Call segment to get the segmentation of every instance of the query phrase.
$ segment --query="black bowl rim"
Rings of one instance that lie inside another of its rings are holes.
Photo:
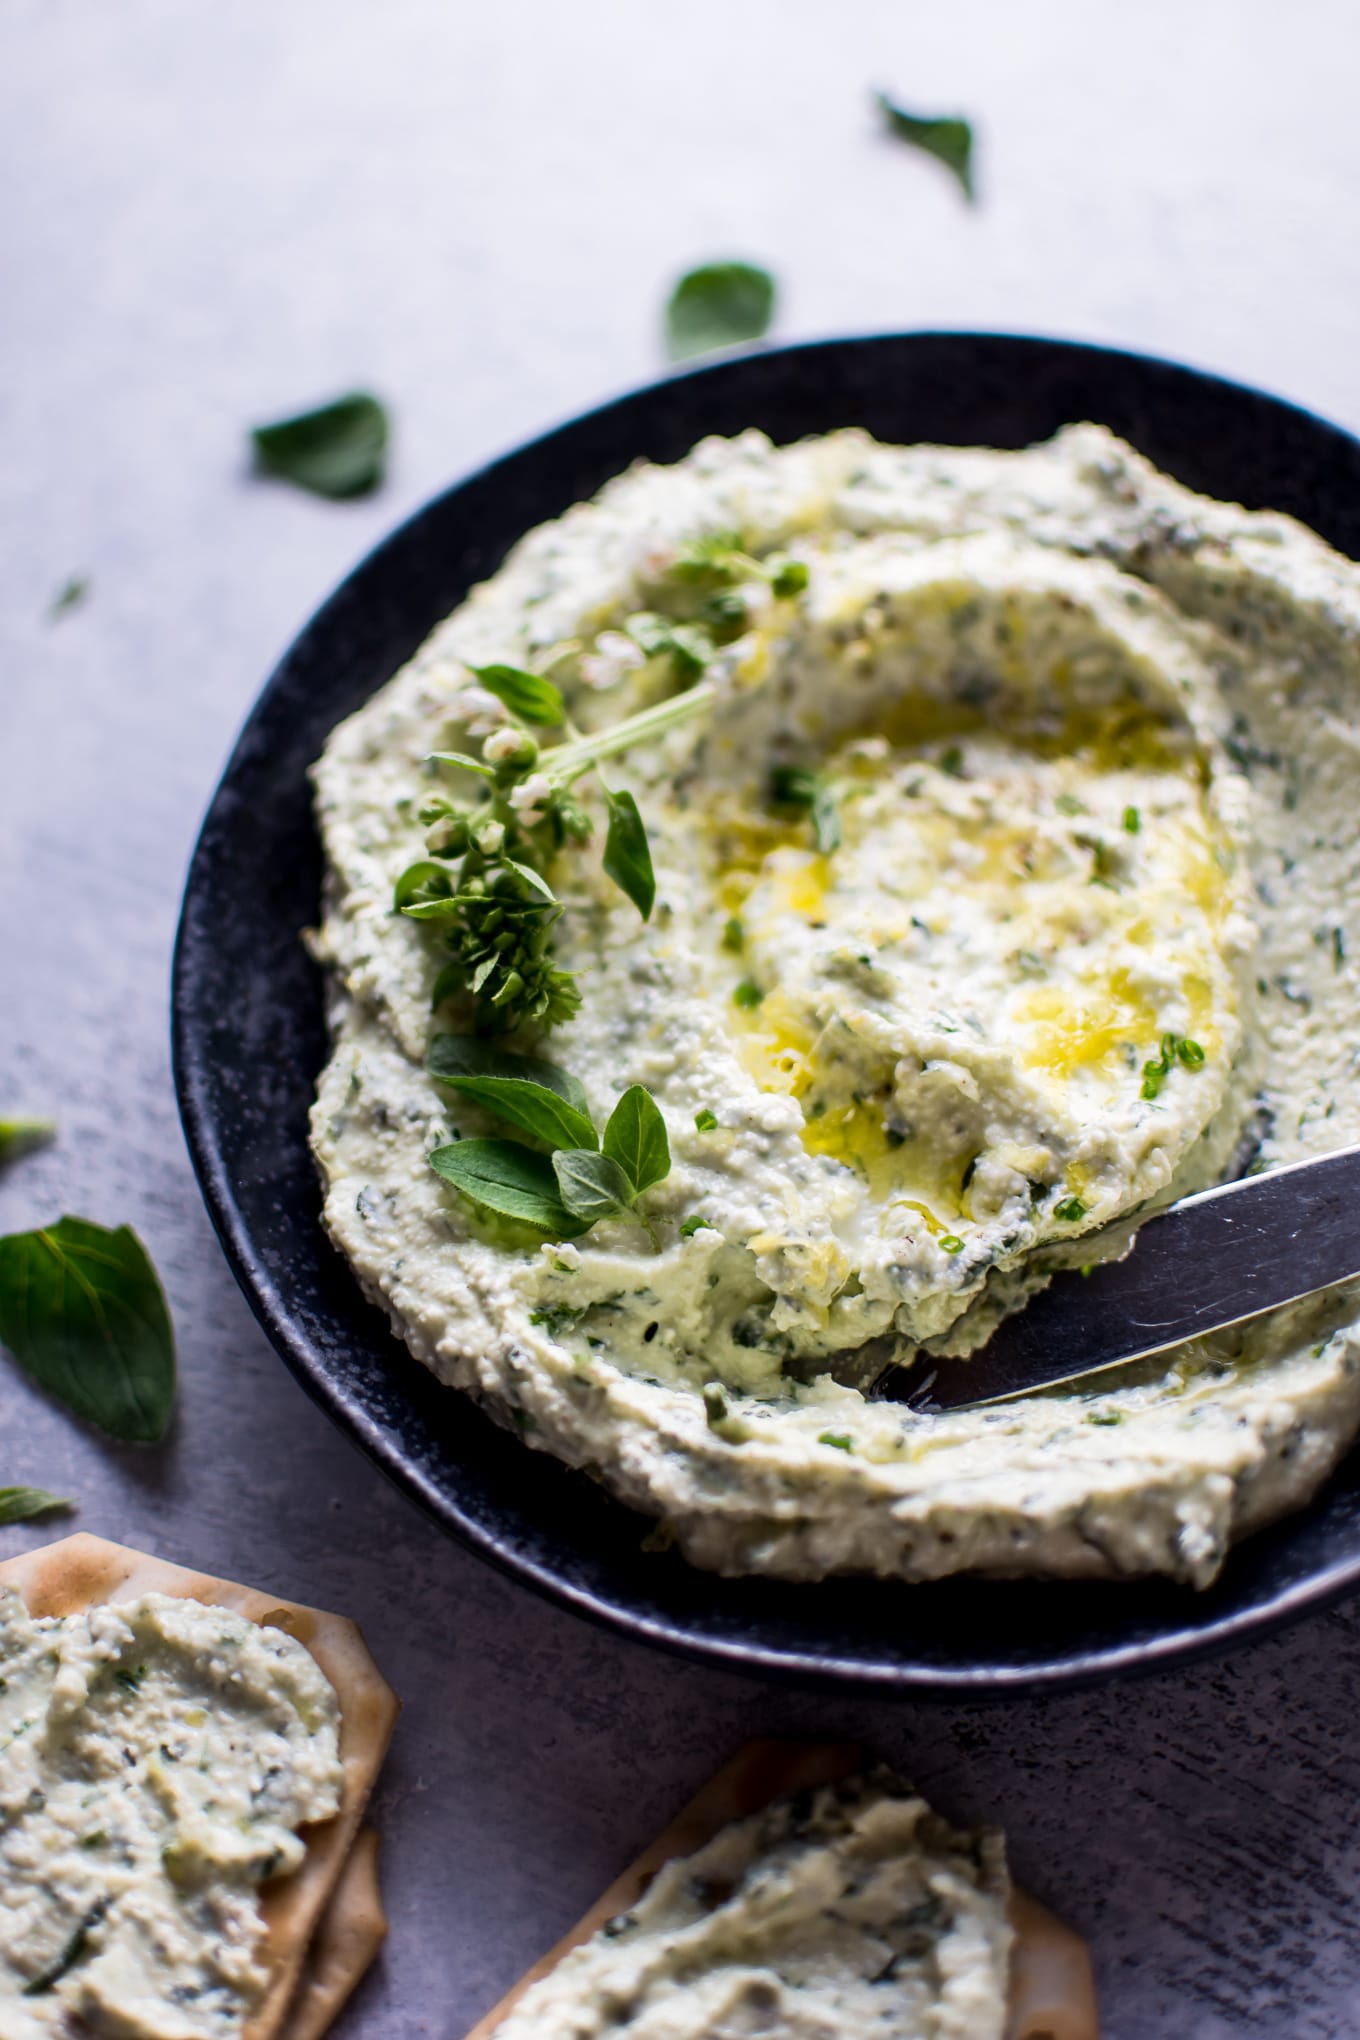
[[[716,1637],[680,1620],[659,1620],[580,1587],[470,1519],[448,1493],[409,1464],[399,1443],[365,1413],[343,1400],[259,1259],[224,1161],[188,1014],[190,990],[199,964],[188,912],[205,856],[211,854],[215,819],[255,720],[308,640],[322,632],[365,574],[407,547],[432,511],[466,489],[494,482],[513,464],[679,385],[701,384],[754,361],[799,357],[811,362],[834,351],[916,343],[989,345],[1083,357],[1176,376],[1187,385],[1264,405],[1342,447],[1360,453],[1360,441],[1310,409],[1268,391],[1150,353],[1085,340],[988,328],[916,328],[834,336],[732,352],[633,387],[484,462],[420,505],[356,562],[295,635],[248,711],[209,804],[188,867],[171,973],[171,1064],[180,1115],[195,1175],[227,1262],[261,1328],[302,1387],[399,1488],[444,1530],[502,1572],[604,1629],[683,1658],[805,1686],[939,1700],[1014,1698],[1075,1690],[1190,1664],[1317,1612],[1360,1585],[1360,1539],[1351,1555],[1325,1565],[1267,1598],[1207,1621],[1174,1625],[1158,1636],[1010,1665],[941,1666],[924,1661],[859,1659]],[[1179,1589],[1190,1612],[1200,1597]]]

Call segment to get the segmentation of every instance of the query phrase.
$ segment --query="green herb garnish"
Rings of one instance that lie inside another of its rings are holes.
[[[1133,805],[1129,805],[1124,808],[1122,818],[1122,826],[1124,831],[1132,835],[1137,835],[1141,829],[1141,819],[1139,809]]]
[[[965,1242],[961,1237],[951,1234],[946,1234],[939,1237],[938,1244],[942,1251],[952,1256],[957,1254],[963,1250]]]
[[[27,1520],[44,1513],[73,1508],[71,1501],[38,1488],[24,1486],[0,1487],[0,1525]]]
[[[383,478],[389,433],[388,415],[377,397],[357,391],[311,411],[253,429],[250,436],[259,470],[325,498],[339,499],[357,496],[373,490]]]
[[[964,762],[962,749],[958,745],[948,746],[938,759],[938,769],[950,777],[962,777]]]
[[[834,795],[820,775],[806,768],[794,766],[776,766],[770,776],[769,800],[772,807],[792,812],[806,812],[811,818],[816,846],[820,854],[829,855],[839,847],[842,839],[839,814]]]
[[[79,1416],[119,1438],[151,1443],[163,1436],[174,1398],[175,1364],[173,1331],[160,1283],[144,1248],[129,1227],[110,1230],[68,1215],[47,1228],[0,1238],[0,1341],[39,1384]]]
[[[575,1237],[603,1218],[623,1217],[652,1228],[636,1207],[640,1196],[669,1173],[671,1160],[664,1118],[646,1087],[632,1085],[620,1096],[600,1137],[578,1080],[550,1063],[509,1053],[477,1038],[445,1035],[433,1042],[426,1064],[436,1079],[471,1097],[495,1115],[545,1143],[548,1155],[510,1140],[458,1140],[431,1153],[430,1165],[478,1208],[561,1237]]]
[[[847,1434],[828,1431],[818,1434],[818,1442],[846,1453],[854,1453],[854,1444],[852,1438]]]
[[[551,1158],[514,1141],[494,1139],[460,1140],[432,1152],[428,1158],[431,1167],[463,1194],[475,1208],[534,1228],[557,1238],[572,1238],[587,1230],[590,1222],[569,1211],[562,1200]]]
[[[956,179],[967,202],[973,203],[976,197],[972,170],[973,130],[970,122],[961,116],[921,116],[910,113],[880,91],[874,94],[875,101],[888,128],[897,138],[930,155],[945,166]]]
[[[1081,1198],[1075,1195],[1070,1195],[1054,1205],[1053,1216],[1062,1223],[1076,1223],[1086,1216],[1088,1208]]]
[[[711,1222],[701,1215],[693,1213],[682,1221],[679,1228],[680,1237],[687,1239],[693,1237],[696,1232],[703,1229],[712,1229]]]
[[[754,980],[744,979],[737,984],[733,991],[733,1002],[742,1010],[752,1010],[761,1004],[764,996],[763,990]]]
[[[1206,1059],[1205,1052],[1198,1042],[1167,1032],[1161,1038],[1158,1058],[1146,1061],[1143,1066],[1142,1098],[1151,1101],[1159,1097],[1167,1077],[1177,1063],[1188,1070],[1197,1071],[1203,1067]]]
[[[695,1114],[694,1123],[696,1130],[700,1132],[708,1132],[718,1128],[719,1122],[715,1113],[709,1108],[704,1108]]]
[[[689,271],[678,280],[667,303],[665,321],[668,358],[678,361],[763,338],[772,321],[777,293],[773,279],[766,270],[737,260],[709,263]]]
[[[48,607],[47,620],[55,623],[88,600],[92,584],[88,576],[72,575],[55,592]]]
[[[744,947],[745,936],[743,922],[737,917],[728,917],[724,927],[721,944],[722,948],[729,953],[740,954]]]
[[[475,774],[484,781],[477,804],[467,805],[439,796],[421,807],[433,856],[418,860],[399,875],[393,909],[437,926],[451,955],[435,982],[432,1003],[470,993],[480,1033],[498,1033],[526,1024],[547,1028],[573,1016],[581,1002],[575,976],[552,962],[552,932],[564,909],[543,872],[566,844],[584,842],[593,831],[590,818],[570,789],[606,759],[705,712],[715,698],[712,685],[694,686],[603,731],[583,737],[570,724],[560,690],[550,681],[515,667],[495,665],[470,670],[520,722],[488,736],[479,759],[463,753],[434,753],[432,762]],[[632,794],[601,785],[610,815],[603,868],[646,919],[655,901],[655,880],[645,827]],[[524,722],[541,727],[562,723],[566,739],[543,752]]]
[[[18,1118],[0,1119],[0,1165],[7,1164],[55,1140],[57,1129],[55,1123],[40,1118]]]

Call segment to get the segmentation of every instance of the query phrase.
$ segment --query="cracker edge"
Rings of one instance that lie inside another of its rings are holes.
[[[321,2040],[367,1971],[389,1931],[378,1876],[380,1841],[375,1829],[362,1826],[344,1863],[308,1948],[297,1986],[289,2003],[280,2032],[280,2040]]]
[[[696,1851],[729,1823],[749,1816],[778,1798],[839,1781],[863,1767],[866,1754],[858,1744],[814,1744],[758,1738],[743,1745],[565,1935],[465,2034],[465,2040],[488,2040],[527,1991],[612,1918],[636,1904],[664,1862]],[[1015,1935],[1011,1960],[1005,2040],[1099,2040],[1098,2015],[1089,1955],[1085,1942],[1037,1901],[1013,1887],[1009,1911]]]
[[[400,1703],[378,1669],[356,1624],[347,1618],[193,1570],[82,1531],[0,1563],[0,1584],[18,1587],[32,1615],[68,1615],[98,1604],[124,1602],[153,1591],[229,1609],[262,1626],[278,1627],[305,1646],[330,1681],[340,1701],[341,1798],[335,1817],[302,1830],[307,1853],[297,1873],[261,1891],[260,1910],[266,1929],[265,1956],[271,1975],[260,2005],[242,2029],[241,2040],[278,2040],[314,1933],[336,1888],[390,1740]]]

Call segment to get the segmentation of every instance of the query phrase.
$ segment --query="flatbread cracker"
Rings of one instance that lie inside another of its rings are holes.
[[[356,1625],[348,1619],[187,1569],[87,1533],[79,1533],[0,1563],[0,1585],[15,1585],[34,1616],[66,1616],[100,1603],[125,1602],[155,1592],[228,1608],[258,1624],[278,1627],[304,1645],[334,1686],[340,1703],[341,1804],[336,1817],[305,1830],[306,1855],[297,1873],[261,1890],[260,1909],[266,1932],[264,1953],[271,1972],[266,1993],[240,2040],[279,2040],[307,1951],[348,1857],[395,1724],[400,1702],[379,1672]]]
[[[280,2031],[280,2040],[321,2040],[376,1956],[388,1930],[378,1877],[379,1837],[374,1828],[362,1828],[355,1839],[309,1947],[303,1969]]]
[[[864,1766],[865,1752],[856,1744],[810,1744],[760,1738],[743,1745],[573,1927],[467,2034],[464,2040],[488,2040],[525,1993],[573,1949],[590,1939],[609,1919],[634,1907],[664,1862],[695,1852],[724,1827],[791,1793],[836,1782]],[[1016,1938],[1012,1954],[1009,2016],[1004,2040],[1099,2040],[1098,2015],[1088,1951],[1083,1941],[1029,1895],[1013,1890],[1010,1911]]]

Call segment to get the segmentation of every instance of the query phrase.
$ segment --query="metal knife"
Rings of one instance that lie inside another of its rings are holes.
[[[1063,1272],[1022,1310],[1005,1320],[985,1346],[966,1358],[936,1359],[923,1354],[879,1383],[878,1395],[926,1408],[953,1409],[999,1402],[1145,1358],[1197,1336],[1229,1327],[1360,1273],[1360,1146],[1353,1146],[1189,1196],[1138,1226],[1127,1258],[1097,1265],[1087,1274]]]

